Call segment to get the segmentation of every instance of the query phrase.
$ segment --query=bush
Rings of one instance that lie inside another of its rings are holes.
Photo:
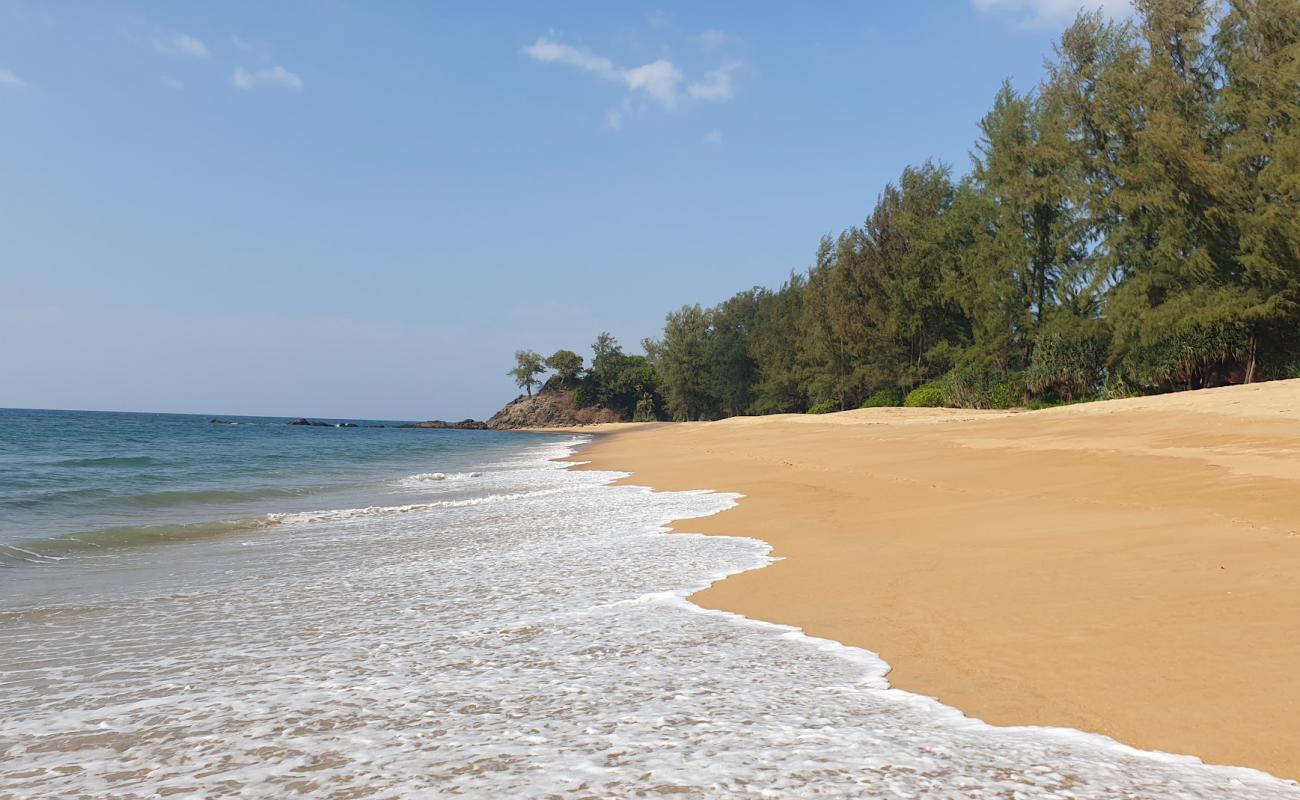
[[[1098,326],[1076,330],[1056,331],[1039,336],[1034,347],[1030,365],[1025,375],[1027,388],[1040,397],[1058,398],[1069,401],[1095,395],[1101,385],[1108,346],[1105,330]]]
[[[892,407],[897,407],[902,405],[904,399],[901,390],[896,387],[889,387],[891,388],[882,389],[871,395],[860,407],[865,408]]]
[[[945,399],[946,404],[964,408],[989,408],[992,404],[991,394],[1003,374],[994,364],[972,362],[954,368],[945,375],[942,382],[946,391]]]
[[[840,411],[840,405],[838,401],[832,400],[825,400],[812,405],[806,413],[811,414],[822,414]]]
[[[995,385],[990,393],[990,403],[993,408],[1000,409],[1018,408],[1025,405],[1027,397],[1027,388],[1024,376],[1020,373],[1013,373],[1005,380]]]
[[[574,391],[574,404],[576,408],[583,408],[598,405],[598,388],[595,381],[588,376],[579,383]]]
[[[941,381],[932,381],[917,388],[907,395],[903,402],[904,407],[942,407],[948,404],[948,391]]]

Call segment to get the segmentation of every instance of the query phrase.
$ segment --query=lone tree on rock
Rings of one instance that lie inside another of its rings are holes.
[[[570,386],[579,375],[583,365],[583,358],[573,351],[562,349],[557,351],[545,360],[545,366],[554,370],[563,385]]]
[[[545,368],[542,356],[535,351],[527,350],[520,350],[515,353],[517,366],[507,374],[513,377],[520,388],[525,388],[529,396],[532,396],[532,386],[539,383],[537,376],[544,372]]]

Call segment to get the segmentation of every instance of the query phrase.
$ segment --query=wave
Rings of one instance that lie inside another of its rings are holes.
[[[422,473],[410,476],[402,480],[417,481],[431,481],[454,480],[473,478],[482,476],[482,472],[452,473],[433,472],[431,473]]]
[[[377,506],[297,512],[273,513],[255,517],[183,524],[138,526],[123,526],[42,539],[5,543],[0,541],[0,565],[31,564],[53,564],[81,554],[112,548],[155,545],[164,543],[186,541],[264,529],[274,526],[312,524],[401,515],[441,509],[468,507],[570,491],[569,486],[526,492],[488,495],[463,499],[391,506]]]
[[[191,540],[268,527],[277,523],[265,516],[260,517],[171,525],[122,526],[55,537],[11,543],[0,542],[0,564],[28,563],[45,564],[59,562],[79,554],[111,548],[150,545],[168,542]]]
[[[536,491],[488,495],[458,500],[437,501],[391,506],[371,506],[359,508],[273,514],[266,516],[278,523],[313,523],[339,521],[367,517],[384,517],[438,509],[469,507],[486,504],[548,495],[572,490],[568,487],[563,487]]]
[[[37,496],[5,501],[0,506],[19,508],[43,508],[68,503],[92,503],[103,508],[136,509],[155,509],[228,503],[237,503],[274,498],[294,498],[308,496],[316,491],[309,487],[267,487],[246,490],[224,489],[200,490],[168,490],[117,495],[113,490],[101,487],[85,487],[83,488],[46,492]]]

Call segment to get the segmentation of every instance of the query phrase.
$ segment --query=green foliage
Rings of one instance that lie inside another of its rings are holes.
[[[989,363],[977,360],[962,365],[951,370],[944,376],[942,383],[945,393],[944,404],[967,408],[989,408],[992,404],[992,391],[1002,376],[995,366]]]
[[[1227,383],[1233,371],[1239,371],[1249,348],[1249,335],[1242,326],[1227,324],[1213,325],[1190,325],[1147,343],[1139,343],[1130,348],[1120,364],[1120,373],[1133,385],[1156,391],[1199,388]]]
[[[645,393],[637,403],[634,413],[632,417],[632,421],[639,422],[656,421],[659,417],[658,404],[653,394],[649,393]]]
[[[597,382],[591,377],[587,376],[579,381],[574,390],[574,405],[578,408],[585,408],[595,406],[599,404],[599,390]]]
[[[580,374],[583,366],[583,358],[573,351],[561,349],[557,351],[545,360],[545,366],[555,372],[561,383],[567,387],[572,386]]]
[[[903,405],[910,408],[923,407],[945,407],[948,403],[948,394],[947,389],[941,381],[932,381],[913,390],[904,398]]]
[[[526,389],[528,395],[532,396],[532,387],[538,383],[537,376],[544,372],[545,368],[542,357],[536,352],[529,350],[520,350],[515,352],[516,367],[506,373],[515,379],[517,386]]]
[[[904,398],[902,391],[896,387],[891,387],[877,391],[869,396],[867,400],[862,403],[861,408],[894,407],[902,406]]]
[[[1104,328],[1098,324],[1045,332],[1036,339],[1030,364],[1025,374],[1025,386],[1038,397],[1057,398],[1067,401],[1095,395],[1103,381],[1109,342]]]
[[[1026,405],[1028,392],[1024,373],[1014,373],[1002,381],[994,385],[990,393],[990,404],[993,409],[1008,409],[1022,407]]]
[[[835,400],[828,399],[815,403],[808,409],[806,413],[811,414],[822,414],[836,412],[841,410],[840,404]]]

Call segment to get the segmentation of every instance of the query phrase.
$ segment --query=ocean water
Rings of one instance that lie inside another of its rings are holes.
[[[197,417],[0,412],[0,539],[12,552],[0,567],[0,798],[406,798],[695,797],[1300,798],[1298,785],[1246,769],[1206,766],[1189,758],[1136,751],[1098,736],[1060,729],[990,727],[930,699],[887,688],[886,665],[872,654],[690,604],[685,596],[719,577],[768,564],[768,547],[751,539],[665,534],[664,522],[725,511],[739,498],[707,491],[666,493],[609,485],[617,473],[574,471],[552,460],[582,441],[573,437],[484,432],[287,428],[280,419],[226,428]]]

